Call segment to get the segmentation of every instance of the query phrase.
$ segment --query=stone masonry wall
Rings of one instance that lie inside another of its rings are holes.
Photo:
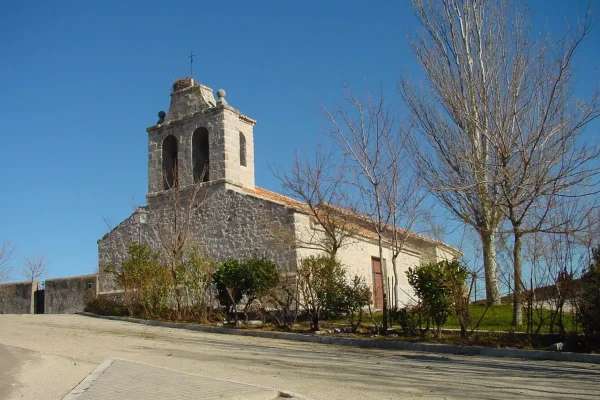
[[[230,186],[216,192],[206,204],[194,225],[195,238],[213,258],[220,261],[230,258],[246,259],[254,254],[271,259],[281,266],[295,265],[296,259],[296,251],[289,247],[285,248],[278,245],[277,241],[273,234],[273,227],[287,227],[292,225],[294,210],[283,205],[257,197]]]
[[[118,290],[111,277],[107,275],[104,271],[108,264],[112,263],[119,265],[124,261],[127,255],[127,246],[133,242],[137,243],[145,232],[142,225],[138,225],[134,223],[132,216],[129,216],[116,227],[98,241],[99,281],[99,291],[104,292]]]
[[[47,280],[45,282],[45,314],[69,314],[84,311],[84,298],[87,296],[95,297],[98,289],[98,274],[87,275]]]
[[[277,232],[277,227],[292,227],[294,219],[294,210],[283,205],[250,194],[235,186],[222,183],[208,186],[206,196],[200,208],[191,221],[191,243],[199,246],[200,250],[216,261],[223,261],[229,258],[246,259],[254,254],[271,259],[283,267],[295,267],[297,258],[295,249],[279,245],[273,232]],[[100,267],[102,271],[107,263],[113,262],[118,265],[125,259],[128,244],[139,240],[155,249],[161,249],[161,237],[168,240],[168,229],[173,222],[172,213],[172,204],[166,195],[149,197],[147,224],[136,225],[130,217],[98,242]],[[102,274],[100,280],[100,291],[104,292],[118,289],[108,276]]]
[[[197,82],[193,82],[193,85],[175,92],[171,94],[171,100],[168,113],[165,119],[165,122],[176,120],[207,108],[214,107],[216,104],[212,89]]]
[[[223,131],[224,108],[214,108],[204,110],[193,117],[173,123],[150,128],[148,130],[148,193],[155,193],[163,191],[162,150],[163,141],[167,136],[172,135],[177,139],[178,147],[178,173],[180,186],[184,187],[193,183],[192,140],[193,134],[198,128],[205,127],[209,133],[209,176],[211,180],[225,179],[225,165]]]
[[[240,166],[240,176],[241,182],[244,187],[253,188],[255,187],[255,172],[254,149],[254,140],[253,125],[243,121],[239,121],[238,126],[240,132],[245,136],[246,142],[246,166]],[[238,156],[236,161],[239,163],[239,138],[238,141]]]
[[[32,282],[24,282],[4,284],[0,285],[0,314],[30,314],[34,313],[34,292],[39,288],[39,281],[34,281]]]
[[[176,106],[172,100],[168,115],[173,115],[178,118],[167,118],[163,124],[153,126],[147,129],[148,135],[148,194],[157,193],[163,191],[162,146],[166,137],[171,135],[176,138],[178,146],[178,173],[180,187],[184,187],[193,183],[193,158],[192,141],[194,133],[198,128],[207,128],[209,138],[209,177],[212,182],[225,179],[239,186],[254,187],[253,125],[245,121],[240,120],[241,116],[240,112],[226,104],[222,104],[206,108]],[[245,133],[248,145],[248,167],[240,167],[239,150],[239,134],[241,130]],[[172,99],[187,95],[191,89],[185,89],[172,94]]]

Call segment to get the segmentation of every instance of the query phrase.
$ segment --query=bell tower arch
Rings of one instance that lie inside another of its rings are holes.
[[[215,184],[224,183],[242,187],[255,188],[253,130],[256,121],[227,104],[225,90],[217,90],[217,101],[213,95],[213,90],[189,78],[182,78],[174,83],[168,112],[159,111],[159,121],[147,129],[148,137],[148,197],[158,196],[174,188],[182,189],[196,183]]]

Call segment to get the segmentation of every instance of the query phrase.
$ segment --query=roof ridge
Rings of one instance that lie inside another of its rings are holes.
[[[295,205],[305,209],[310,207],[308,204],[277,192],[257,186],[253,190],[249,188],[243,188],[246,190],[260,195],[261,191],[267,194],[271,194],[271,200],[277,201],[279,198],[287,200],[287,202],[293,204],[285,204],[288,205]],[[462,253],[460,250],[442,241],[398,226],[394,226],[395,230],[404,232],[408,232],[411,237],[444,246],[458,253]],[[339,211],[355,217],[366,223],[372,224],[375,221],[367,215],[361,214],[352,210],[327,203],[322,203],[325,205]],[[371,232],[375,233],[373,229],[361,227]],[[391,225],[388,230],[392,230]]]

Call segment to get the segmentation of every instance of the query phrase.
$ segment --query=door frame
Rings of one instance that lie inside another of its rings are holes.
[[[371,256],[371,266],[373,285],[373,302],[374,308],[379,309],[383,308],[384,285],[384,281],[383,266],[380,257]],[[378,282],[377,278],[378,274],[380,278]],[[377,271],[376,265],[378,265],[378,269]]]

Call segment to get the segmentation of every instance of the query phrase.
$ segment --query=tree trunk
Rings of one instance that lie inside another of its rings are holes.
[[[232,304],[230,310],[232,310],[234,316],[234,320],[235,326],[238,326],[238,322],[237,305],[232,294],[232,289],[226,288],[228,289],[226,289]]]
[[[560,335],[561,334],[565,334],[565,331],[563,317],[563,309],[565,300],[560,298],[557,308],[558,326]]]
[[[316,332],[317,331],[319,330],[319,318],[316,314],[312,316],[311,323],[311,329]]]
[[[513,256],[513,264],[514,268],[513,275],[514,284],[513,303],[513,320],[512,322],[514,327],[518,327],[522,326],[523,310],[522,298],[523,294],[522,269],[522,232],[520,232],[518,226],[513,226],[514,233]]]
[[[180,289],[178,283],[178,278],[175,265],[174,266],[174,262],[172,262],[171,265],[171,273],[173,281],[175,295],[177,307],[177,317],[181,319],[181,313],[182,309],[181,302],[181,294]]]
[[[378,235],[379,256],[382,274],[382,285],[383,303],[382,326],[382,330],[381,334],[386,335],[387,333],[388,323],[387,319],[388,315],[388,311],[387,309],[388,305],[385,281],[384,268],[383,247],[381,234]]]
[[[397,267],[397,257],[392,257],[392,261],[394,277],[394,283],[393,287],[394,295],[394,306],[397,311],[399,308],[399,287],[398,280],[399,282]]]
[[[488,303],[494,305],[499,305],[501,302],[498,284],[498,274],[496,261],[495,232],[481,231],[479,233],[481,239],[483,250],[483,256],[485,276],[486,292],[486,298]]]

